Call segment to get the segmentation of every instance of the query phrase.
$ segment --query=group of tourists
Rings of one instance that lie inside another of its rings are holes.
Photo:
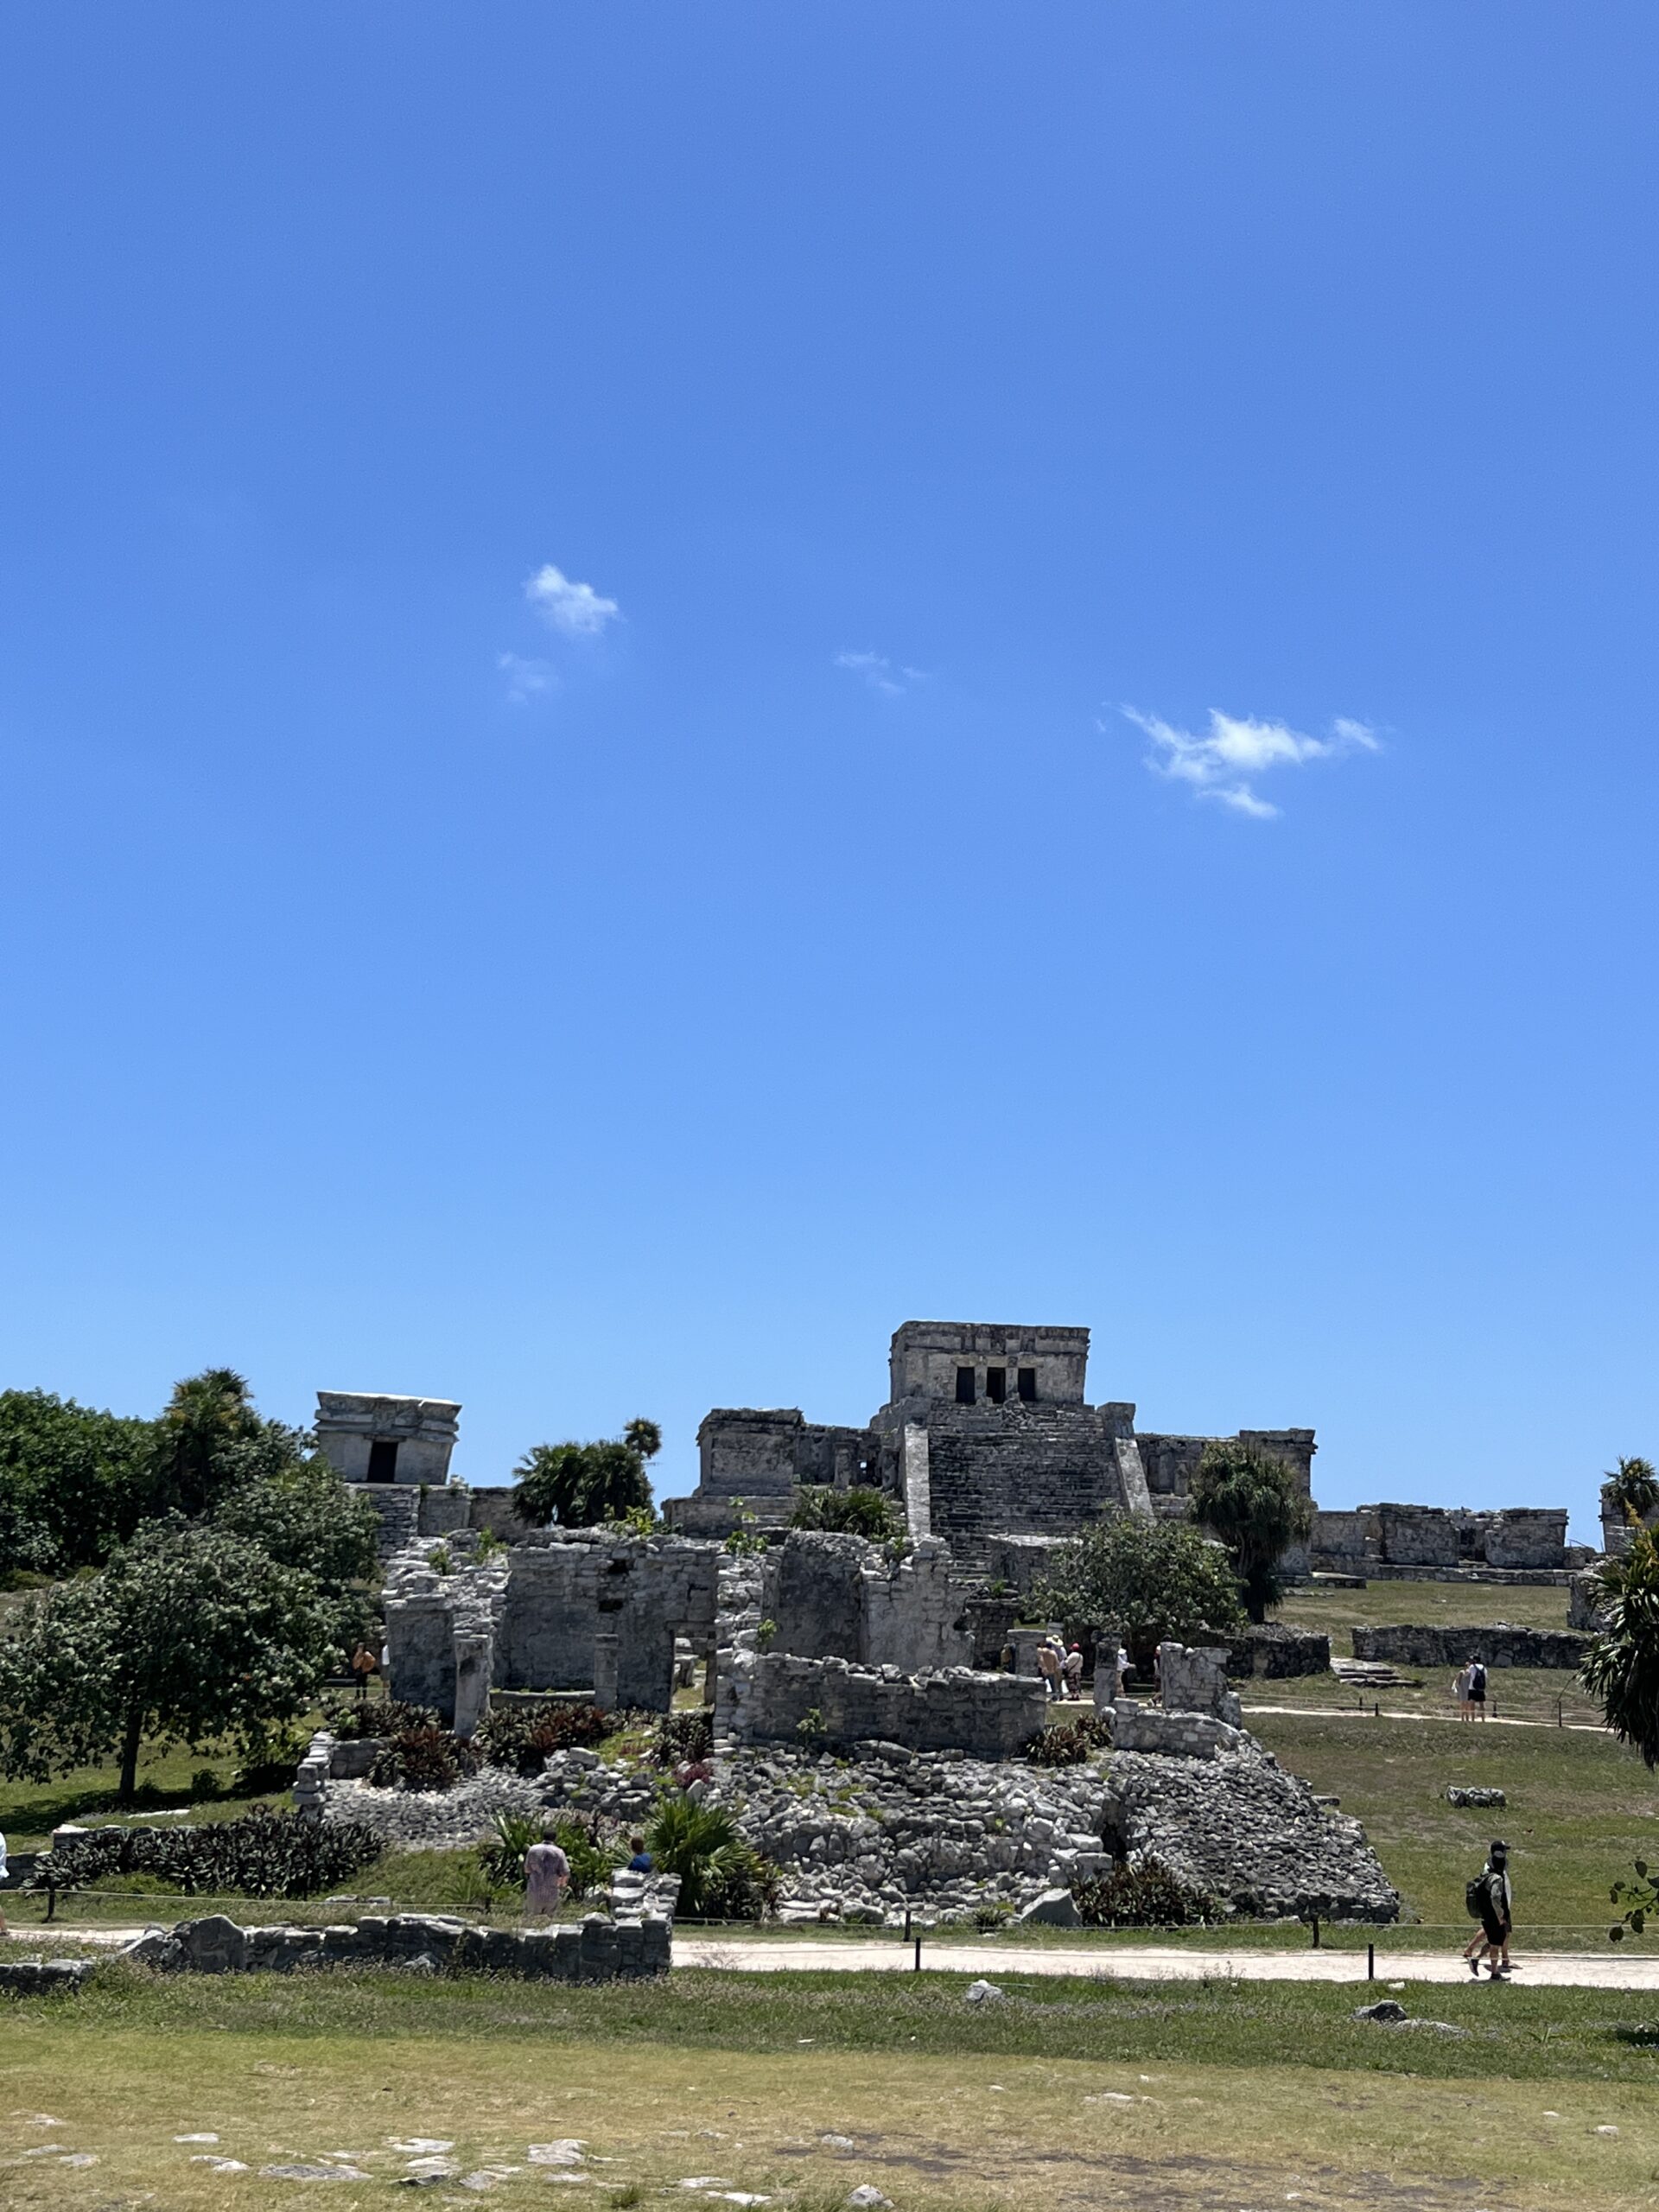
[[[1466,1721],[1485,1719],[1488,1681],[1486,1667],[1478,1655],[1471,1657],[1453,1678],[1452,1694],[1459,1708],[1459,1719]]]
[[[1081,1647],[1074,1642],[1068,1649],[1058,1637],[1051,1633],[1037,1647],[1036,1658],[1050,1700],[1080,1697],[1084,1662]]]

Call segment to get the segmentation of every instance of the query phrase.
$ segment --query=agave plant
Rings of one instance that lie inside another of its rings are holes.
[[[520,1884],[524,1880],[526,1853],[540,1839],[540,1823],[530,1816],[503,1810],[496,1815],[493,1823],[494,1838],[482,1847],[479,1857],[491,1881],[504,1885]]]

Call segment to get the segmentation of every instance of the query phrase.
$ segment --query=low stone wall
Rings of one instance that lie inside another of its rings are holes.
[[[1228,1686],[1226,1672],[1227,1649],[1217,1646],[1188,1647],[1167,1638],[1158,1646],[1158,1675],[1160,1703],[1167,1715],[1198,1714],[1214,1718],[1236,1729],[1242,1724],[1240,1699]]]
[[[123,1955],[160,1970],[202,1973],[283,1972],[338,1966],[400,1967],[421,1972],[496,1973],[573,1982],[637,1979],[668,1971],[671,1963],[671,1925],[658,1914],[618,1923],[591,1914],[579,1923],[534,1929],[479,1928],[445,1916],[407,1914],[360,1918],[356,1923],[311,1929],[289,1925],[244,1928],[219,1914],[179,1923],[172,1930],[150,1930]]]
[[[954,1668],[911,1676],[893,1667],[867,1669],[835,1658],[817,1661],[764,1652],[755,1655],[748,1683],[745,1734],[749,1740],[799,1742],[802,1726],[817,1714],[817,1730],[827,1743],[887,1740],[915,1751],[960,1750],[976,1758],[1007,1759],[1044,1727],[1047,1699],[1040,1678]]]
[[[1543,1630],[1502,1624],[1479,1627],[1434,1626],[1408,1624],[1355,1628],[1352,1632],[1353,1657],[1428,1667],[1459,1668],[1472,1656],[1478,1656],[1490,1669],[1516,1668],[1576,1670],[1582,1663],[1590,1639],[1585,1635],[1569,1630]]]
[[[1284,1679],[1329,1672],[1331,1662],[1330,1637],[1325,1633],[1274,1624],[1251,1626],[1231,1639],[1228,1651],[1226,1672],[1234,1678]]]
[[[92,1974],[94,1961],[48,1959],[36,1956],[0,1962],[0,1994],[20,1996],[65,1993],[79,1989]]]
[[[1167,1712],[1122,1697],[1110,1708],[1112,1750],[1211,1760],[1220,1751],[1239,1749],[1251,1741],[1239,1727],[1217,1717],[1195,1712]]]

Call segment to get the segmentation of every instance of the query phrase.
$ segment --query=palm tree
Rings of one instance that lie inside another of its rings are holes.
[[[1190,1493],[1193,1516],[1213,1531],[1229,1552],[1250,1620],[1261,1624],[1269,1606],[1277,1605],[1284,1594],[1280,1564],[1292,1545],[1306,1539],[1312,1526],[1312,1508],[1285,1464],[1235,1440],[1218,1440],[1205,1446]]]
[[[1604,1480],[1601,1495],[1605,1504],[1621,1511],[1628,1526],[1640,1527],[1659,1503],[1659,1474],[1646,1458],[1620,1456],[1615,1471]]]
[[[623,1433],[623,1442],[643,1463],[653,1458],[661,1451],[663,1440],[661,1426],[653,1421],[642,1417],[637,1417],[626,1422]]]
[[[221,1486],[220,1462],[229,1447],[257,1435],[261,1426],[246,1379],[230,1368],[215,1368],[178,1382],[157,1423],[155,1510],[176,1510],[194,1517],[204,1511]]]

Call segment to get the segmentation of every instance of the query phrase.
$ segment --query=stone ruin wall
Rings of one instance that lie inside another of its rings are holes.
[[[1565,1545],[1568,1514],[1565,1509],[1512,1508],[1483,1511],[1389,1503],[1344,1511],[1317,1510],[1308,1549],[1315,1568],[1359,1573],[1387,1567],[1439,1571],[1478,1567],[1503,1571],[1566,1571]]]
[[[1590,1642],[1588,1636],[1568,1630],[1541,1629],[1502,1624],[1478,1627],[1403,1624],[1353,1628],[1351,1632],[1354,1658],[1459,1669],[1471,1658],[1478,1656],[1490,1670],[1516,1668],[1577,1670],[1582,1664]]]

